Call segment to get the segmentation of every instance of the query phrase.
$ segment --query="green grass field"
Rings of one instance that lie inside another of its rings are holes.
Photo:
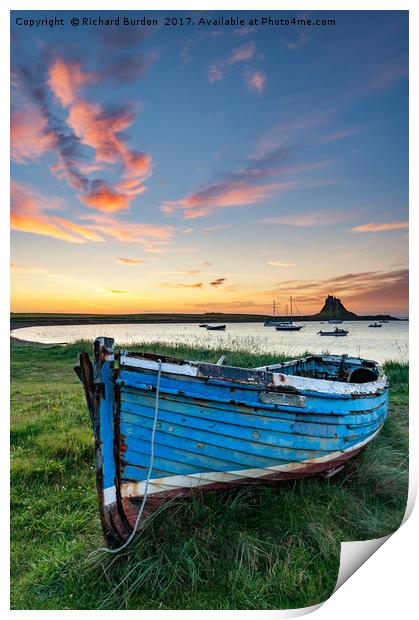
[[[242,490],[227,494],[210,493],[171,505],[150,519],[134,544],[119,557],[94,551],[103,544],[97,507],[93,440],[81,385],[73,372],[77,351],[91,348],[86,342],[63,347],[20,344],[12,342],[12,389],[11,420],[12,609],[279,609],[309,606],[325,600],[333,591],[338,573],[341,541],[366,539],[384,536],[396,530],[404,515],[408,486],[408,365],[387,362],[385,369],[390,379],[391,407],[384,429],[371,446],[343,472],[329,480],[322,478]],[[146,344],[142,349],[192,359],[216,361],[224,352]],[[226,363],[253,367],[271,362],[274,356],[238,352],[227,352]]]

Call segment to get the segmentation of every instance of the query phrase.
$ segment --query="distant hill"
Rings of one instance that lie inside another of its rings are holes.
[[[338,318],[342,320],[353,320],[358,318],[356,314],[352,312],[347,310],[340,299],[331,295],[328,295],[320,312],[312,316],[313,319],[317,318],[320,320],[325,320],[334,319]]]

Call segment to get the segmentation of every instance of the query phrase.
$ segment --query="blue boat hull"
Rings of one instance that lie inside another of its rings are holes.
[[[341,358],[311,358],[286,365],[250,370],[162,358],[156,419],[156,392],[160,365],[155,356],[143,354],[117,354],[115,363],[111,340],[102,338],[95,343],[95,360],[92,366],[85,353],[80,358],[80,368],[96,440],[97,482],[101,515],[105,538],[110,546],[118,545],[130,535],[145,493],[144,517],[171,498],[186,496],[197,490],[230,488],[242,484],[265,483],[335,471],[366,447],[383,426],[388,406],[387,383],[374,367],[364,365],[363,360],[342,365]],[[357,381],[364,376],[363,383],[330,380],[336,373],[343,373]],[[149,472],[153,437],[153,467]]]

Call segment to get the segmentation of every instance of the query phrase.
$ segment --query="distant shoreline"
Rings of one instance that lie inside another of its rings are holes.
[[[98,315],[34,314],[17,314],[10,316],[10,330],[31,327],[75,325],[120,324],[176,324],[181,323],[188,324],[211,323],[260,323],[272,318],[266,315],[224,314],[215,313],[198,315],[176,314]],[[395,317],[380,315],[368,315],[341,319],[346,322],[391,320],[389,321],[406,321],[409,319],[400,319]],[[328,321],[328,317],[310,316],[293,317],[296,323],[303,322]],[[278,321],[287,319],[285,317],[275,317]]]

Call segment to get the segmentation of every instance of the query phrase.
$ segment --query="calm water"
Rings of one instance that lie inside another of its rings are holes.
[[[15,338],[48,344],[59,343],[70,343],[80,339],[92,340],[98,336],[113,337],[117,344],[129,345],[136,342],[152,342],[179,343],[209,347],[238,348],[256,352],[284,353],[291,356],[297,356],[307,351],[314,353],[328,352],[336,354],[346,353],[382,362],[389,360],[408,361],[408,322],[390,322],[377,329],[367,327],[370,322],[348,322],[341,325],[350,333],[345,337],[322,337],[316,334],[320,330],[333,330],[335,326],[316,322],[307,322],[300,332],[278,332],[272,327],[264,327],[262,323],[228,323],[225,332],[212,332],[200,327],[196,324],[117,324],[31,327],[14,330],[12,334]]]

